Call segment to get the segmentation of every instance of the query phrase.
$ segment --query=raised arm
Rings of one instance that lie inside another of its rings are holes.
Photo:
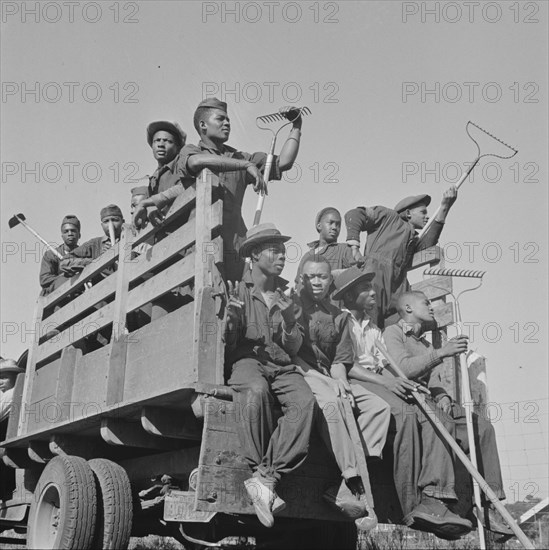
[[[454,185],[444,192],[440,207],[437,212],[434,221],[424,234],[419,240],[416,250],[421,250],[433,246],[437,244],[445,224],[446,218],[449,211],[457,199],[457,188]]]

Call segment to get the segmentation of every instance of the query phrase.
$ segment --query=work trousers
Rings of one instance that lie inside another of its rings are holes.
[[[484,416],[473,413],[473,425],[474,429],[478,469],[485,480],[501,501],[505,498],[500,463],[494,427]],[[465,410],[461,405],[454,403],[452,407],[452,415],[446,414],[441,411],[438,415],[443,424],[459,444],[464,452],[470,453]],[[456,459],[455,473],[458,503],[452,510],[462,516],[467,515],[472,503],[473,488],[471,476],[460,461]]]
[[[334,391],[334,381],[327,377],[305,376],[305,380],[311,389],[322,413],[318,419],[318,423],[320,435],[327,448],[331,451],[344,479],[350,479],[359,475],[356,451],[349,431],[348,422],[342,400]],[[354,387],[353,392],[358,411],[358,421],[363,439],[366,443],[364,451],[367,456],[380,456],[385,440],[389,423],[389,411],[387,405],[374,395],[359,387]]]
[[[237,429],[244,456],[253,470],[271,483],[276,484],[281,476],[297,468],[306,460],[311,432],[318,411],[315,399],[309,387],[295,366],[279,366],[272,363],[264,364],[252,358],[244,358],[234,363],[228,385],[235,391],[234,400],[239,418]],[[281,405],[283,416],[276,422],[274,411],[275,399]]]
[[[448,445],[437,433],[430,422],[417,405],[405,401],[379,384],[361,381],[357,383],[381,398],[390,406],[391,418],[389,432],[393,447],[393,474],[395,486],[404,516],[412,511],[420,502],[422,493],[435,498],[456,501],[454,469],[454,461]]]

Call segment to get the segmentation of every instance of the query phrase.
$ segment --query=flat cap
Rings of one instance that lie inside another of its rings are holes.
[[[344,294],[357,284],[365,280],[370,282],[375,276],[375,272],[366,266],[365,269],[361,269],[355,266],[353,266],[341,272],[334,280],[335,291],[332,295],[332,300],[338,300],[342,299]]]
[[[242,244],[240,248],[240,253],[244,258],[250,255],[252,249],[259,244],[268,243],[280,243],[287,242],[292,237],[282,235],[273,223],[263,223],[253,227],[248,230],[245,241]]]
[[[187,136],[186,134],[177,122],[163,121],[155,121],[150,123],[147,127],[147,141],[150,147],[152,146],[153,136],[159,131],[165,131],[171,134],[179,147],[183,147],[185,144]]]
[[[61,224],[61,228],[66,224],[71,224],[75,226],[80,230],[81,228],[81,224],[79,219],[74,215],[66,215],[63,219]]]
[[[411,196],[407,197],[398,202],[394,208],[394,210],[400,213],[404,212],[406,210],[416,206],[423,203],[427,207],[431,201],[431,197],[426,194],[419,194],[421,195]]]
[[[227,113],[227,103],[219,100],[220,99],[213,97],[215,98],[207,98],[200,102],[196,109],[197,110],[203,108],[212,108],[219,109]]]
[[[148,196],[149,194],[148,186],[139,186],[132,189],[131,190],[131,196],[142,195]]]
[[[111,204],[110,205],[103,207],[100,212],[100,218],[102,221],[105,217],[112,216],[117,216],[123,219],[123,215],[121,210],[117,205]]]

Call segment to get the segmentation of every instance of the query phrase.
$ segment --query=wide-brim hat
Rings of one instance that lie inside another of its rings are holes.
[[[245,241],[242,244],[240,248],[240,254],[244,257],[248,257],[255,246],[265,243],[283,243],[289,241],[292,237],[282,235],[273,223],[263,223],[253,227],[247,232]]]
[[[147,141],[150,147],[152,144],[153,138],[157,131],[165,131],[169,133],[174,136],[174,138],[180,147],[183,147],[185,144],[187,135],[186,134],[177,122],[163,121],[155,121],[150,123],[147,127]]]
[[[419,204],[429,205],[431,201],[431,196],[427,194],[419,194],[421,195],[411,196],[407,197],[398,202],[394,208],[397,213],[401,213]]]
[[[342,299],[344,294],[357,284],[363,281],[371,281],[375,276],[375,272],[369,268],[361,269],[355,266],[353,266],[340,273],[334,280],[335,291],[332,295],[332,299],[337,300]]]
[[[17,365],[16,361],[12,359],[5,359],[0,362],[0,374],[13,373],[19,374],[20,373],[24,373],[25,371]]]

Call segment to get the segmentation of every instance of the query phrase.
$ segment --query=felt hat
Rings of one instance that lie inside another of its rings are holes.
[[[102,221],[105,217],[110,216],[117,216],[123,219],[123,215],[121,210],[117,205],[111,204],[110,205],[103,207],[100,212],[100,218]]]
[[[280,243],[287,242],[292,237],[282,235],[273,223],[263,223],[253,227],[248,230],[245,241],[242,244],[240,248],[240,254],[244,257],[249,256],[253,248],[263,243]]]
[[[165,131],[171,134],[177,142],[178,146],[183,147],[185,144],[187,135],[186,134],[177,122],[163,121],[155,121],[150,123],[147,127],[147,141],[150,147],[152,144],[153,138],[157,131]]]
[[[337,300],[342,299],[344,294],[357,284],[363,281],[371,281],[375,276],[375,272],[369,268],[361,269],[355,266],[353,266],[341,272],[334,280],[335,291],[332,295],[332,299]]]
[[[325,215],[331,212],[337,213],[341,217],[339,210],[338,210],[334,207],[325,207],[318,212],[315,219],[315,228]]]
[[[398,202],[394,208],[395,211],[400,214],[406,210],[416,206],[419,204],[429,205],[431,201],[431,197],[426,194],[419,194],[421,195],[411,196],[407,197]]]
[[[76,226],[79,232],[81,228],[81,224],[78,218],[74,215],[66,215],[63,219],[61,224],[61,228],[66,224],[70,224]]]
[[[197,111],[202,108],[212,108],[219,109],[227,113],[227,103],[219,100],[220,99],[213,97],[215,98],[207,98],[200,102],[195,111]]]
[[[21,368],[17,364],[15,360],[11,359],[5,359],[0,362],[0,374],[15,373],[17,374],[26,372]]]
[[[148,196],[149,195],[148,186],[139,186],[132,189],[131,190],[131,196],[142,195]]]

